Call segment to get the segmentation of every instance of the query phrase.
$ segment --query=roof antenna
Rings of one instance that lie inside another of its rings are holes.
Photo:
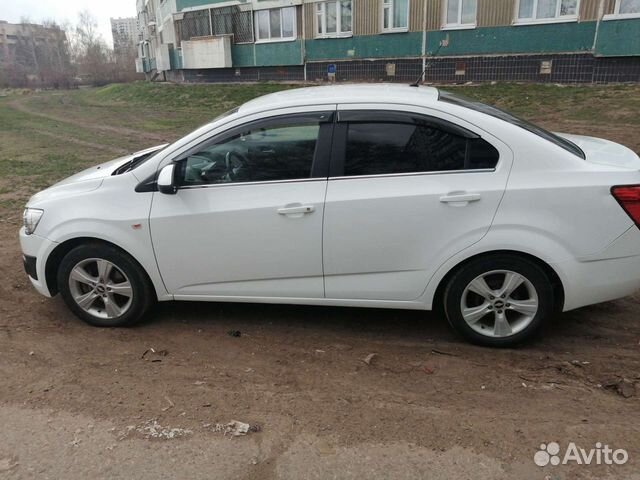
[[[433,55],[431,55],[429,62],[427,62],[423,71],[418,78],[414,83],[410,84],[410,86],[415,87],[419,87],[425,76],[427,71],[431,66],[435,57],[437,57],[441,49],[448,46],[449,42],[448,35],[447,38],[440,40],[439,45],[437,49]]]

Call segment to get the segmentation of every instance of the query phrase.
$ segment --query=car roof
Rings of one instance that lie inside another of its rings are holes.
[[[240,107],[239,113],[244,114],[281,108],[314,105],[349,103],[389,103],[423,105],[431,105],[438,101],[439,93],[437,88],[429,87],[413,87],[408,85],[390,84],[350,84],[348,85],[318,86],[286,90],[259,97],[246,103]]]

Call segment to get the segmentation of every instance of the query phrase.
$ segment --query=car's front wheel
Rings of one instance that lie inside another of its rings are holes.
[[[554,296],[551,282],[542,268],[526,258],[515,255],[506,254],[478,258],[467,264],[453,275],[445,291],[444,298],[444,305],[447,318],[454,329],[471,342],[484,346],[503,347],[513,346],[534,336],[553,311]]]
[[[57,281],[60,292],[65,302],[75,315],[91,325],[102,327],[120,327],[133,324],[143,316],[154,302],[155,298],[151,285],[143,269],[130,256],[116,248],[105,244],[88,244],[76,247],[64,257],[59,267]]]

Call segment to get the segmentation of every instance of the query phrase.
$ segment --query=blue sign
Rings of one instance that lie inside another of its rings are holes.
[[[335,74],[337,69],[335,64],[329,64],[327,67],[327,73],[330,74]]]

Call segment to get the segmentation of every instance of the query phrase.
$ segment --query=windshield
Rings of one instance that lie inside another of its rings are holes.
[[[483,103],[463,96],[443,91],[439,91],[439,100],[448,103],[460,106],[486,114],[515,125],[537,135],[542,138],[553,143],[567,151],[583,159],[586,158],[585,154],[577,145],[570,141],[552,133],[540,127],[495,107]]]
[[[169,147],[171,145],[166,145],[158,150],[136,156],[131,160],[122,165],[112,173],[113,176],[129,172],[137,168],[148,161],[155,156]],[[239,108],[235,108],[218,116],[203,126],[204,127],[223,119],[238,112]]]

